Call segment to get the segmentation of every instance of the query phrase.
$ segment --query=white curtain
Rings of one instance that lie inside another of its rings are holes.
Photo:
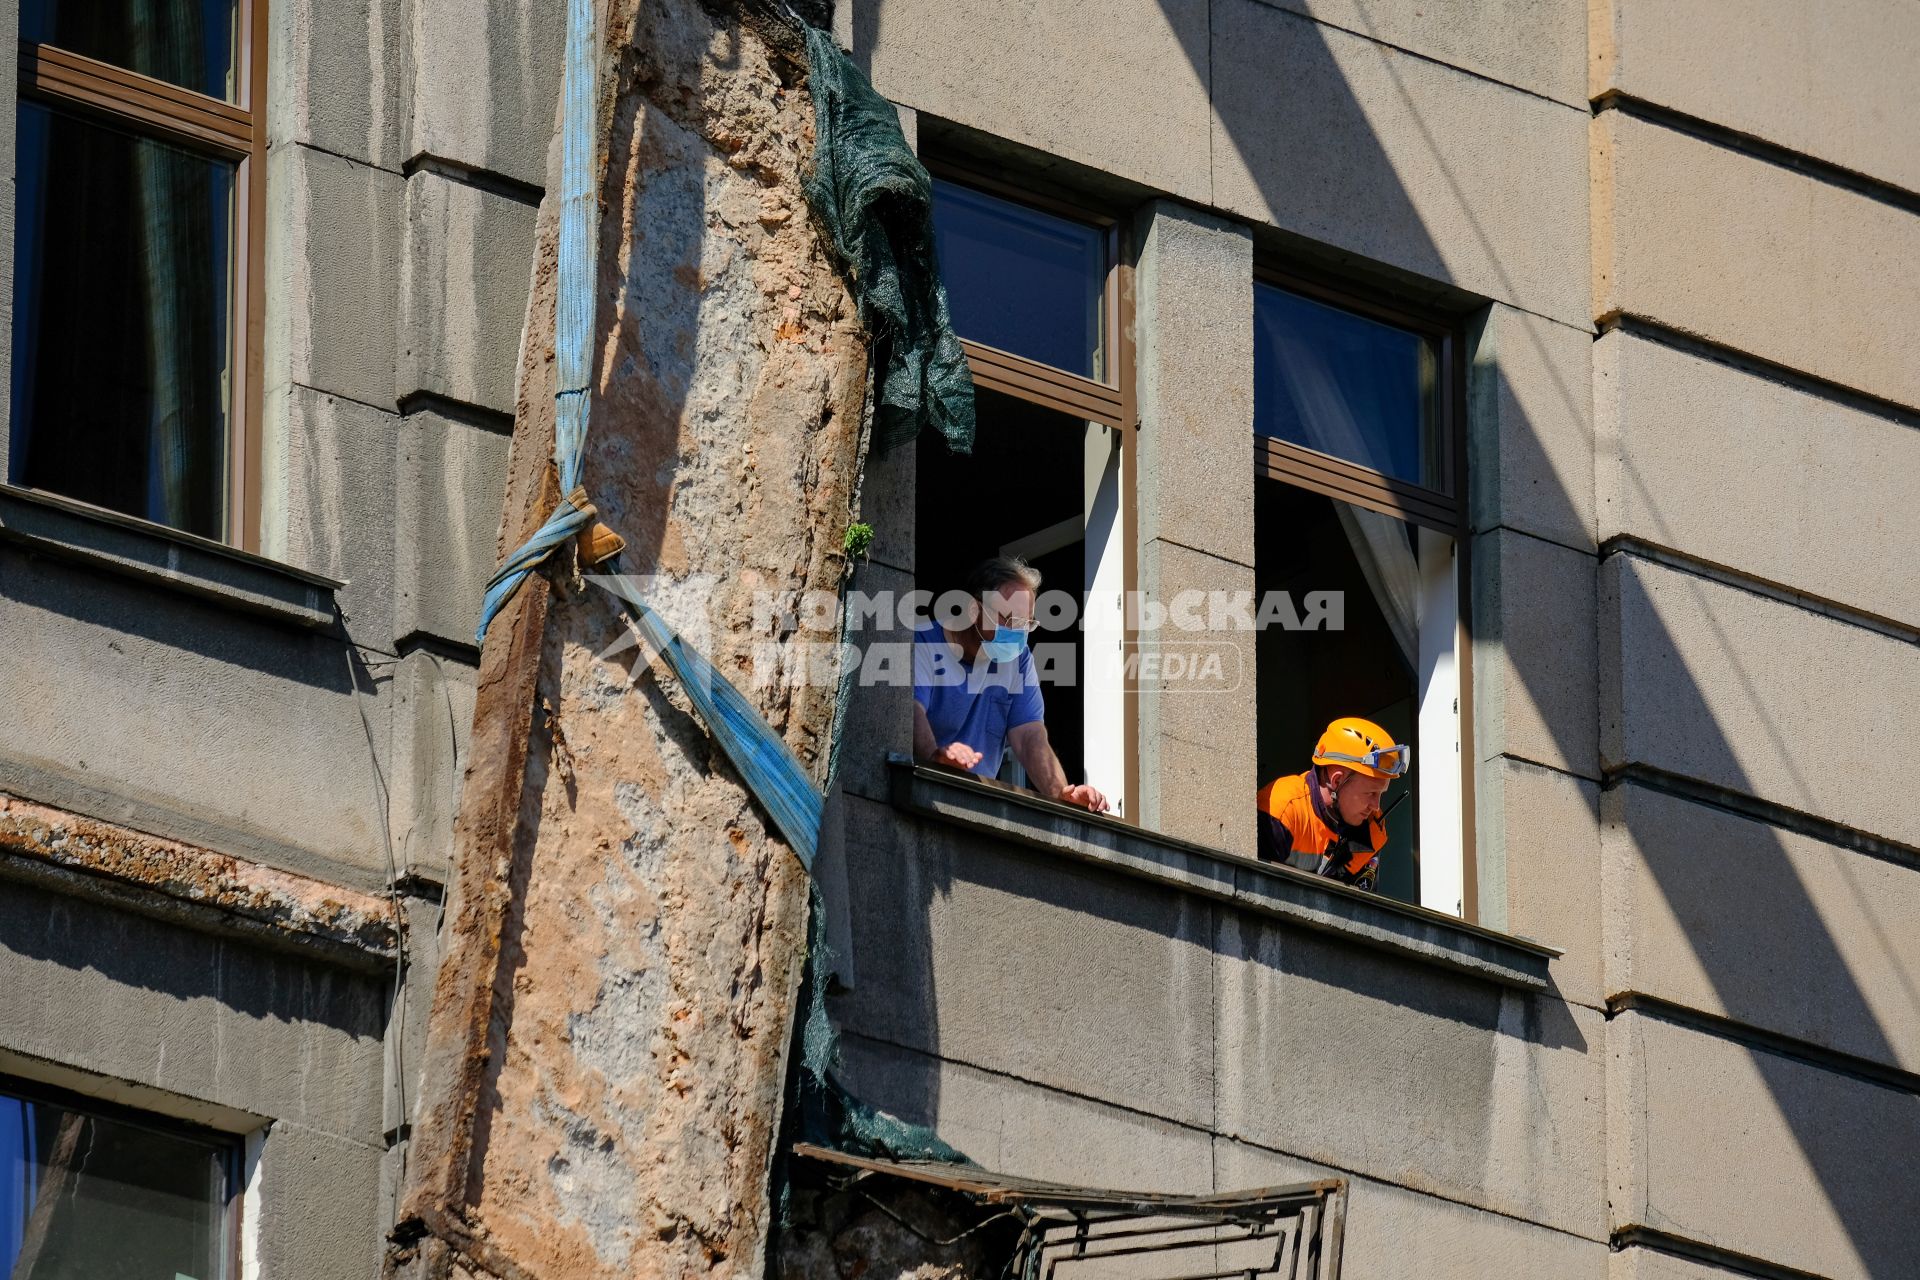
[[[1335,508],[1342,526],[1409,670],[1418,670],[1418,610],[1420,587],[1417,561],[1402,522],[1391,517],[1336,501]]]

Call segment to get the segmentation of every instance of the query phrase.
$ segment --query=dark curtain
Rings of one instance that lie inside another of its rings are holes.
[[[16,480],[211,537],[224,536],[231,358],[233,165],[36,103],[22,103],[19,162],[22,215],[16,267]],[[199,5],[161,0],[39,7],[36,33],[47,41],[178,83],[199,86],[208,76],[208,31]]]

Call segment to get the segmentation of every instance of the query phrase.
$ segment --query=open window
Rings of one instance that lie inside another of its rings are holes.
[[[1378,890],[1391,896],[1458,916],[1470,902],[1465,771],[1465,631],[1461,624],[1466,544],[1463,524],[1464,456],[1459,425],[1458,341],[1446,327],[1290,279],[1268,276],[1255,284],[1256,577],[1259,593],[1339,592],[1339,625],[1318,629],[1263,628],[1258,641],[1259,770],[1262,783],[1306,769],[1318,734],[1337,716],[1364,716],[1413,748],[1411,773],[1390,785]]]
[[[1074,609],[1039,609],[1032,644],[1044,695],[1048,732],[1070,781],[1094,783],[1122,815],[1127,811],[1128,730],[1124,681],[1124,604],[1128,553],[1122,518],[1122,433],[1130,409],[1120,308],[1118,228],[1113,221],[936,168],[934,214],[937,254],[954,321],[974,375],[978,429],[972,455],[955,455],[929,439],[918,450],[916,579],[918,587],[936,594],[959,587],[971,565],[996,554],[1020,555],[1043,574],[1042,599],[1063,591]],[[1023,782],[1009,755],[1000,777]]]

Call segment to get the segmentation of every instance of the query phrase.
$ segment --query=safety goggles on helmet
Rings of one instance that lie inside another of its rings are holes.
[[[1316,756],[1318,760],[1343,762],[1363,766],[1389,778],[1398,778],[1410,770],[1412,746],[1404,744],[1396,744],[1371,750],[1363,755],[1357,755],[1330,750],[1323,751]]]

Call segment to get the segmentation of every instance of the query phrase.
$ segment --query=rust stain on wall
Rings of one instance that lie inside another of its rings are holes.
[[[362,969],[388,969],[397,959],[399,935],[392,905],[382,898],[200,847],[158,837],[0,793],[0,875],[39,880],[58,878],[64,891],[108,899],[137,911],[211,931],[244,933],[260,942],[315,952],[335,962]]]
[[[392,1272],[499,1276],[760,1275],[766,1264],[769,1171],[804,948],[807,880],[666,672],[629,644],[624,614],[611,596],[559,569],[521,593],[488,636],[458,842],[455,889],[428,1046],[428,1079]],[[831,737],[835,687],[803,684],[806,669],[754,670],[756,643],[834,640],[833,634],[788,633],[754,598],[837,588],[856,477],[866,354],[854,307],[805,211],[799,176],[813,140],[797,32],[695,0],[613,0],[606,21],[598,343],[585,483],[604,520],[629,540],[621,571],[650,577],[642,591],[705,634],[688,634],[741,687],[818,775]],[[539,522],[549,507],[555,221],[550,207],[541,216],[502,546]]]

